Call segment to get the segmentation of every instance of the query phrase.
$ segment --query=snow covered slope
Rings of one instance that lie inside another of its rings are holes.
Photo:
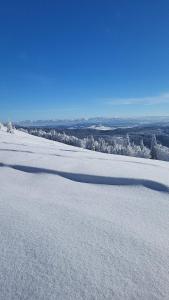
[[[0,299],[6,300],[25,299],[63,300],[98,299],[126,299],[169,299],[169,163],[121,156],[116,156],[89,151],[46,140],[17,131],[12,135],[0,130]]]

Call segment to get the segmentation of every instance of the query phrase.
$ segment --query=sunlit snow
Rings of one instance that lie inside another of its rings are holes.
[[[116,299],[122,300],[139,299],[169,299],[169,163],[160,161],[148,160],[93,152],[36,137],[17,131],[13,134],[0,130],[0,299],[7,300],[25,299],[64,300],[76,300],[85,299],[89,300]]]

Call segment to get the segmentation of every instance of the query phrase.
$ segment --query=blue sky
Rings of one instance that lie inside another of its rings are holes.
[[[0,2],[0,119],[5,120],[72,118],[99,116],[120,116],[169,115],[169,0],[163,0],[89,0],[39,0],[19,1],[8,0]]]

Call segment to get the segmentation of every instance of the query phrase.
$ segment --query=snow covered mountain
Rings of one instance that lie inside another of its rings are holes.
[[[106,118],[102,117],[90,118],[72,119],[68,119],[58,120],[60,119],[52,120],[36,120],[34,121],[28,120],[17,122],[15,122],[16,126],[37,127],[53,127],[58,128],[56,127],[71,128],[87,128],[91,126],[98,126],[109,127],[110,129],[116,127],[130,127],[143,125],[154,124],[160,124],[160,126],[169,124],[169,117],[167,116],[159,116],[157,117],[153,116],[149,116],[151,117],[131,117],[133,118],[118,117]]]
[[[0,134],[0,298],[4,300],[29,299],[60,300],[101,299],[126,299],[169,299],[169,163],[93,152],[36,137],[17,131],[13,134],[6,133],[3,129]]]

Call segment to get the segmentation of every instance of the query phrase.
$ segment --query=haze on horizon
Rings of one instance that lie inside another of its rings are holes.
[[[169,2],[165,0],[161,1],[153,0],[146,1],[122,0],[107,1],[97,0],[84,1],[72,0],[52,1],[38,0],[32,1],[8,0],[1,3],[0,18],[1,44],[0,51],[0,101],[1,105],[0,120],[51,119],[69,119],[85,117],[106,117],[115,116],[119,117],[154,116],[169,115],[169,36],[168,32],[169,24]]]

